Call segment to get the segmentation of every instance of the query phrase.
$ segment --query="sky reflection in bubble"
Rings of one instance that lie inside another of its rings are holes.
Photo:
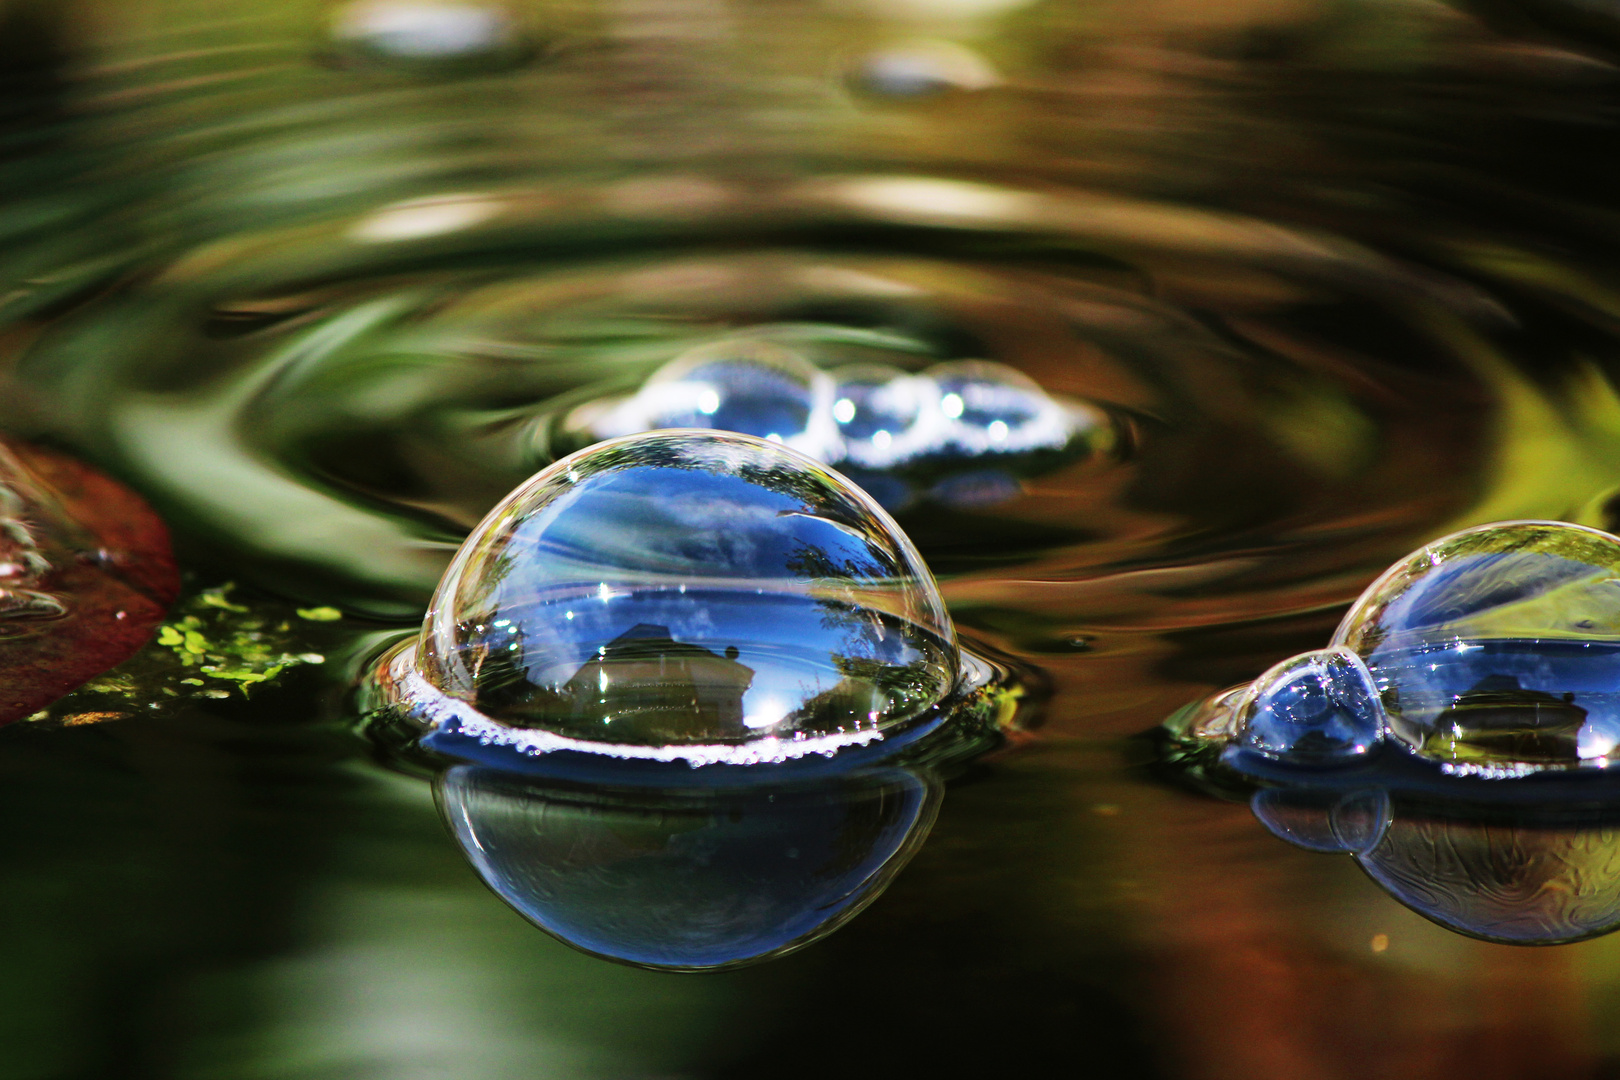
[[[1459,933],[1518,945],[1560,943],[1605,934],[1620,926],[1620,861],[1614,844],[1620,780],[1609,758],[1620,734],[1620,539],[1592,528],[1530,520],[1482,526],[1439,539],[1400,561],[1370,586],[1342,621],[1330,647],[1279,663],[1253,683],[1188,706],[1167,722],[1170,754],[1197,783],[1229,793],[1248,787],[1255,817],[1278,837],[1306,850],[1350,853],[1374,881],[1407,906]]]

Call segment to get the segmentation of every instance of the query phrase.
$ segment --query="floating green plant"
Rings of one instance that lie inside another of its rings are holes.
[[[331,608],[300,609],[276,600],[234,596],[235,584],[230,582],[191,593],[177,604],[145,649],[125,663],[88,682],[80,690],[28,718],[34,721],[54,721],[72,725],[102,721],[196,701],[243,699],[295,667],[326,662],[321,641],[332,637],[332,624],[341,619],[341,612]]]

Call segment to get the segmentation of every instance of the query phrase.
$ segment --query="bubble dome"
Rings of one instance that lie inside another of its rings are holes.
[[[767,440],[716,431],[664,430],[605,442],[557,462],[514,491],[470,535],[441,581],[417,643],[384,662],[381,688],[399,707],[429,723],[530,755],[562,750],[696,765],[777,762],[882,740],[934,710],[956,687],[961,660],[951,622],[929,569],[892,519],[858,487],[801,453]]]
[[[1554,764],[1605,760],[1620,737],[1620,539],[1593,529],[1556,522],[1512,522],[1476,528],[1437,540],[1394,566],[1363,594],[1340,626],[1334,641],[1358,653],[1375,677],[1394,734],[1427,755],[1465,762],[1513,761]]]
[[[1488,524],[1440,538],[1394,565],[1364,592],[1340,624],[1329,648],[1280,663],[1219,709],[1202,709],[1200,723],[1209,737],[1230,739],[1232,746],[1285,764],[1316,767],[1343,765],[1365,757],[1389,739],[1452,773],[1505,779],[1547,769],[1607,767],[1620,737],[1620,538],[1591,528],[1558,522],[1524,521]]]

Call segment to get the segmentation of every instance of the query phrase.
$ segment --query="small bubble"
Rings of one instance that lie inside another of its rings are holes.
[[[1299,655],[1271,669],[1258,679],[1239,716],[1239,734],[1244,746],[1269,756],[1300,763],[1340,762],[1366,754],[1383,739],[1384,717],[1372,678],[1355,654],[1341,648]]]
[[[658,371],[635,396],[602,422],[602,434],[622,434],[667,428],[701,428],[736,432],[782,443],[824,461],[838,457],[838,433],[831,415],[832,379],[797,352],[770,342],[740,339],[712,343],[689,350]]]

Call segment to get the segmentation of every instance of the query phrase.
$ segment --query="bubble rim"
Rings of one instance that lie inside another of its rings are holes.
[[[378,661],[372,679],[385,707],[414,719],[422,740],[437,734],[454,734],[472,738],[484,747],[510,749],[530,760],[550,754],[583,754],[593,758],[657,764],[685,763],[693,769],[716,765],[735,766],[781,765],[817,756],[832,760],[843,752],[893,741],[895,754],[919,737],[926,737],[948,720],[955,704],[973,694],[1007,681],[994,664],[962,650],[955,683],[939,701],[884,728],[859,730],[793,739],[766,736],[739,742],[648,745],[615,743],[570,738],[540,729],[515,728],[487,718],[470,703],[446,693],[419,672],[416,641],[409,639],[395,646]]]

